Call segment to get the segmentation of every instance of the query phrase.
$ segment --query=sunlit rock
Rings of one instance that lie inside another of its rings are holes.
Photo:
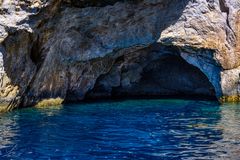
[[[121,0],[94,1],[90,0],[77,1],[73,0],[37,0],[33,1],[23,0],[1,0],[0,5],[0,57],[1,101],[6,105],[8,110],[22,106],[33,106],[45,99],[60,98],[66,101],[80,101],[88,97],[113,97],[117,95],[151,96],[172,95],[196,95],[213,96],[225,102],[232,99],[226,97],[239,97],[240,49],[239,43],[240,35],[240,2],[236,0],[213,0],[209,1],[201,0],[192,1],[188,0],[133,0],[129,1]],[[147,84],[139,83],[147,79],[145,72],[150,64],[155,69],[151,74],[160,76],[150,78]],[[165,79],[160,73],[168,73],[161,59],[170,55],[175,57],[167,59],[169,72]],[[179,71],[173,68],[183,68],[188,65],[189,69]],[[157,83],[169,83],[158,85],[153,85],[157,78],[161,78]],[[104,86],[104,92],[99,92],[99,85]],[[168,81],[170,76],[173,81]]]

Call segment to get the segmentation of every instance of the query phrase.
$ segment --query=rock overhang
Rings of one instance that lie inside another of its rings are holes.
[[[35,1],[30,4],[24,1],[18,1],[22,3],[18,9],[17,4],[6,4],[10,1],[5,0],[4,5],[5,9],[12,5],[14,9],[9,9],[9,12],[1,13],[0,16],[5,18],[1,20],[1,44],[4,67],[6,74],[11,81],[9,85],[13,85],[20,84],[16,97],[21,97],[16,105],[33,105],[43,99],[59,97],[63,99],[70,93],[74,93],[78,100],[82,100],[87,92],[92,90],[99,76],[108,73],[111,69],[116,59],[123,55],[141,50],[150,46],[156,42],[164,46],[172,46],[177,48],[181,51],[179,55],[188,63],[200,69],[208,78],[214,87],[218,98],[232,96],[238,97],[239,49],[239,14],[240,2],[236,0],[227,0],[221,1],[215,0],[206,2],[202,0],[192,1],[186,0],[182,1],[172,0],[166,1],[158,0],[154,0],[131,1],[132,2],[110,0],[110,1],[95,1],[77,1],[82,4],[76,4],[75,0],[65,1],[56,0],[48,1]],[[22,81],[15,74],[17,68],[22,68],[17,73],[23,77]],[[17,44],[19,44],[12,47],[17,34],[19,38]],[[1,86],[4,91],[7,86]],[[12,28],[10,33],[8,27]],[[8,40],[13,38],[13,42]]]

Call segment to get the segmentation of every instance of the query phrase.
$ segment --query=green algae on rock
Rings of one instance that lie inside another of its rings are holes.
[[[62,105],[62,104],[64,100],[60,98],[48,98],[50,99],[46,99],[42,100],[35,105],[35,107],[40,108],[42,108],[50,106],[57,106]]]

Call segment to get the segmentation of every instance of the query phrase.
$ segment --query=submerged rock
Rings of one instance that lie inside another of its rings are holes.
[[[0,78],[0,99],[5,109],[10,110],[18,107],[38,105],[39,102],[48,102],[51,98],[51,104],[55,98],[60,102],[79,101],[89,98],[102,98],[138,96],[187,95],[192,96],[196,95],[213,96],[223,101],[238,100],[240,89],[240,0],[213,0],[209,1],[201,0],[133,0],[129,1],[123,0],[106,0],[102,1],[86,0],[36,0],[32,1],[26,0],[1,0],[0,5]]]

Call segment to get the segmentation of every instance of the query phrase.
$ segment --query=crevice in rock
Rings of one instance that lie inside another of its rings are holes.
[[[35,42],[34,41],[31,49],[30,56],[30,57],[33,63],[38,66],[41,62],[42,61],[41,58],[41,54],[40,47],[39,42],[40,44],[39,40],[39,36],[37,36],[37,38]]]
[[[229,14],[230,10],[226,3],[226,0],[219,0],[219,3],[221,12],[226,13],[226,23],[229,29],[230,29],[233,34],[235,34],[235,33],[232,27],[231,26],[230,22],[229,21]]]

